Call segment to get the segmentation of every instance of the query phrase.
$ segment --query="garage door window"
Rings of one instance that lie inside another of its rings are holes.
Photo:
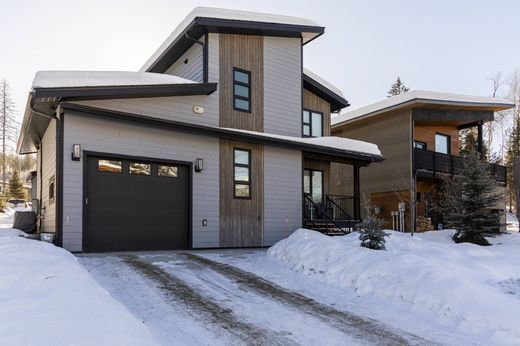
[[[147,176],[151,175],[151,164],[139,163],[135,163],[135,162],[130,164],[129,172],[133,175],[142,175]]]
[[[122,173],[122,163],[121,161],[109,160],[104,160],[100,159],[102,160],[98,160],[98,170],[101,172]]]
[[[175,166],[158,165],[158,176],[165,177],[172,177],[176,178],[178,173],[177,170],[179,169]]]

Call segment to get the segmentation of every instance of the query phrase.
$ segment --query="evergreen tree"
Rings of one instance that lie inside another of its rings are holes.
[[[388,96],[386,97],[389,97],[401,94],[409,91],[409,88],[404,85],[401,80],[399,76],[398,76],[396,80],[391,86],[390,90],[388,92]]]
[[[445,216],[445,221],[448,227],[456,228],[457,230],[452,239],[457,243],[464,242],[469,242],[481,245],[490,245],[484,237],[482,233],[490,231],[499,225],[499,215],[490,209],[496,205],[502,196],[497,192],[495,179],[490,174],[487,164],[481,160],[480,155],[475,151],[471,151],[465,160],[462,178],[450,181],[454,185],[449,190],[457,194],[453,200],[452,207]]]
[[[9,192],[10,196],[17,199],[21,199],[25,198],[25,190],[22,182],[17,171],[14,171],[13,175],[9,181]]]
[[[360,234],[359,238],[361,241],[361,247],[365,247],[370,249],[379,250],[385,250],[385,244],[386,242],[385,237],[389,235],[383,231],[383,229],[385,222],[381,219],[376,216],[371,209],[367,208],[368,214],[366,218],[360,223],[356,227]]]
[[[519,177],[515,177],[515,163],[520,157],[520,117],[515,117],[513,125],[507,143],[507,148],[505,164],[507,168],[507,173],[508,191],[510,203],[511,205],[514,200],[516,207],[516,212],[517,216],[520,215],[517,195],[519,194],[519,190],[520,186],[516,186],[519,185],[516,181]]]
[[[478,136],[476,128],[469,128],[460,131],[459,138],[459,152],[460,156],[465,157],[469,155],[472,151],[476,151],[478,148],[478,142],[477,138]],[[484,143],[482,143],[482,157],[489,162],[489,153],[488,146]]]

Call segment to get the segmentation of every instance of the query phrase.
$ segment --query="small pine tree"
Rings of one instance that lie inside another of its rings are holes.
[[[459,152],[460,156],[465,157],[471,153],[472,151],[476,151],[478,148],[477,132],[475,128],[468,128],[470,129],[461,130],[459,137]],[[482,143],[482,156],[485,160],[489,160],[489,151],[484,143]]]
[[[520,194],[520,188],[519,184],[520,178],[518,175],[515,178],[515,161],[518,162],[518,158],[520,158],[520,117],[515,117],[513,125],[507,143],[507,149],[505,162],[507,169],[507,181],[509,198],[512,205],[515,202],[516,209],[515,212],[518,217],[520,214],[520,206],[518,202],[518,197]]]
[[[452,239],[457,243],[464,242],[469,242],[481,245],[490,245],[482,234],[496,228],[499,224],[499,215],[490,209],[502,198],[501,194],[497,192],[495,179],[491,175],[488,169],[487,163],[482,161],[479,154],[473,150],[467,156],[464,163],[464,169],[461,178],[451,180],[452,187],[447,189],[456,194],[451,202],[452,206],[447,212],[445,216],[446,225],[457,230]]]
[[[385,244],[386,242],[385,237],[389,235],[383,231],[383,229],[385,222],[374,214],[371,208],[367,208],[367,215],[365,219],[360,223],[356,227],[360,234],[359,238],[361,241],[361,247],[364,247],[375,250],[385,250]]]
[[[23,199],[25,196],[25,192],[22,181],[21,180],[17,171],[14,171],[13,175],[9,181],[9,193],[11,197],[19,199]]]
[[[397,95],[408,92],[409,90],[409,88],[404,85],[401,80],[399,76],[398,76],[396,80],[391,86],[390,90],[388,92],[388,96],[386,97],[391,97]]]

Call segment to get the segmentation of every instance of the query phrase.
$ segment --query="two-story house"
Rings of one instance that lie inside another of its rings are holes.
[[[509,101],[492,98],[416,90],[388,98],[384,100],[332,118],[332,135],[369,141],[378,145],[385,159],[383,163],[363,169],[361,184],[361,193],[387,223],[386,227],[403,230],[422,230],[437,229],[442,223],[442,216],[435,213],[434,203],[443,203],[436,200],[435,187],[440,177],[459,174],[463,167],[463,160],[459,155],[459,130],[476,127],[478,135],[478,150],[482,150],[482,128],[483,124],[494,120],[494,112],[514,107]],[[339,194],[349,194],[353,191],[350,184],[353,180],[352,172],[339,165],[333,164],[334,191]],[[503,186],[506,182],[506,167],[490,163],[490,169],[499,184]],[[499,211],[505,209],[505,199],[503,206],[496,206]],[[404,223],[399,221],[404,217]]]
[[[356,174],[353,191],[359,191],[359,168],[383,159],[376,145],[351,139],[330,137],[330,113],[346,107],[348,103],[339,90],[312,73],[303,69],[303,46],[324,34],[324,28],[307,19],[240,11],[196,7],[137,72],[63,71],[43,71],[36,74],[28,100],[17,150],[19,154],[38,153],[38,166],[35,189],[40,220],[40,232],[54,232],[58,244],[71,251],[109,251],[268,246],[283,238],[306,222],[332,222],[359,217],[359,192],[346,197],[330,196],[330,162],[348,166]]]

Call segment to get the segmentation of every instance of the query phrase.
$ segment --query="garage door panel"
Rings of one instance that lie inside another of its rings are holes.
[[[187,248],[189,231],[190,171],[188,166],[134,160],[92,157],[87,157],[87,186],[86,192],[88,200],[86,211],[85,251],[93,252],[180,249]],[[138,163],[142,165],[133,165],[134,172],[149,174],[145,175],[130,174],[132,163]],[[170,176],[159,176],[159,166],[163,166],[162,173]],[[100,159],[103,163],[100,171]],[[169,171],[163,167],[170,167]]]

